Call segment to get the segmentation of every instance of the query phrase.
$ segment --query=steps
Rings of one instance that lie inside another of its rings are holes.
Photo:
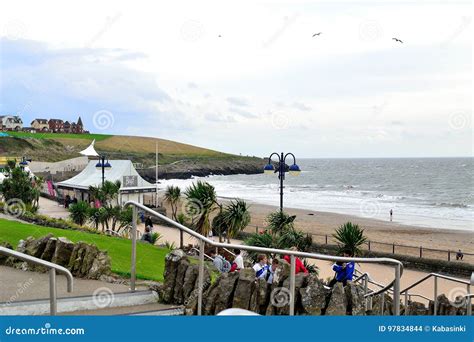
[[[102,292],[98,291],[92,295],[62,298],[58,298],[58,314],[83,314],[87,312],[95,312],[99,314],[101,310],[108,310],[112,312],[107,314],[114,314],[112,309],[115,309],[116,314],[136,314],[142,312],[160,312],[166,309],[172,309],[174,308],[157,304],[158,298],[157,293],[149,290],[143,291],[114,293],[109,290],[105,292],[102,288]],[[39,300],[30,300],[0,303],[0,315],[49,315],[50,311],[49,299],[41,299]],[[149,304],[156,305],[149,308]],[[134,308],[128,310],[125,308]],[[140,306],[143,309],[139,310]]]

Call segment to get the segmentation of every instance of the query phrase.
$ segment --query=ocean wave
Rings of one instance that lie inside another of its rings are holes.
[[[468,208],[469,206],[469,205],[462,203],[447,203],[444,202],[440,203],[433,203],[430,205],[439,207],[456,208]]]

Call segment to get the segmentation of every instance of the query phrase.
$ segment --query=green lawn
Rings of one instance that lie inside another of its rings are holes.
[[[107,251],[112,261],[112,271],[121,275],[130,275],[131,253],[131,240],[78,231],[53,228],[21,223],[19,222],[0,219],[0,241],[7,241],[16,248],[20,239],[24,239],[29,236],[38,237],[44,236],[51,232],[55,237],[65,237],[74,242],[83,241],[89,243],[95,244],[100,250]],[[164,262],[167,250],[162,248],[158,248],[149,244],[137,243],[137,278],[163,281]]]
[[[100,141],[104,140],[113,136],[114,135],[100,134],[79,134],[57,133],[42,133],[40,132],[36,133],[22,132],[8,131],[7,134],[11,136],[23,138],[51,139],[57,138],[80,139],[88,139],[90,140],[95,139],[96,141]]]

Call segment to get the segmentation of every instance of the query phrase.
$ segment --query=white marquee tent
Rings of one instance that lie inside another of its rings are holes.
[[[143,204],[143,194],[157,191],[156,185],[150,183],[143,179],[138,173],[130,160],[110,160],[111,168],[105,170],[105,180],[113,182],[120,181],[121,185],[118,201],[122,204],[129,200],[133,200]],[[57,187],[64,190],[64,195],[68,194],[72,197],[82,200],[88,201],[89,197],[88,192],[89,186],[94,186],[99,187],[102,183],[102,169],[96,168],[97,160],[90,160],[85,169],[77,175],[67,180],[58,183]]]

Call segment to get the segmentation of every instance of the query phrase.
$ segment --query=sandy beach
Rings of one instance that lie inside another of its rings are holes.
[[[290,208],[284,208],[287,213],[297,216],[295,224],[298,229],[308,233],[313,233],[313,242],[325,243],[325,235],[329,236],[327,241],[331,244],[333,231],[342,224],[349,221],[357,224],[365,229],[365,234],[371,242],[371,250],[392,253],[392,244],[410,246],[414,246],[410,248],[396,246],[396,254],[419,256],[419,246],[424,247],[423,256],[436,259],[447,260],[447,250],[456,251],[460,249],[465,253],[474,253],[474,231],[421,227],[398,224],[400,223],[349,215]],[[257,225],[262,231],[266,225],[265,220],[268,214],[277,210],[277,207],[248,201],[250,206],[251,220],[250,224],[245,231],[255,233]],[[464,261],[474,263],[474,256],[465,255]],[[172,212],[161,197],[159,201],[167,208],[167,212]],[[451,253],[451,260],[455,260],[455,253]],[[221,198],[219,202],[225,202],[229,200]],[[443,251],[431,251],[426,249],[438,249]],[[375,242],[385,243],[380,244]]]

